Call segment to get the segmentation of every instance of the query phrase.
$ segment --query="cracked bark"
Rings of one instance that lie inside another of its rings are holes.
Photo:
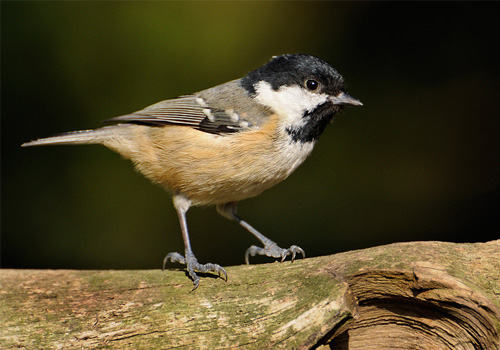
[[[256,349],[270,348],[303,349],[500,349],[500,240],[486,243],[458,244],[439,242],[419,242],[401,243],[291,262],[228,267],[229,280],[227,284],[218,278],[203,278],[198,290],[191,292],[192,284],[181,270],[113,271],[36,270],[0,270],[0,347],[37,349],[109,347],[113,348],[212,349],[233,348]]]

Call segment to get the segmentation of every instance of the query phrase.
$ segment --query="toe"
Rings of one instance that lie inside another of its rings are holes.
[[[294,245],[290,246],[290,248],[286,249],[281,248],[274,243],[275,242],[271,242],[263,247],[265,248],[258,247],[256,246],[252,246],[248,248],[245,254],[245,260],[246,264],[249,264],[249,256],[262,255],[279,259],[282,263],[288,255],[291,255],[291,261],[294,261],[299,252],[305,258],[305,253],[303,249],[298,246]]]
[[[164,270],[166,265],[169,260],[172,262],[177,262],[181,264],[186,264],[186,262],[183,256],[180,254],[176,252],[170,252],[172,253],[168,253],[163,260],[162,269],[163,270]]]
[[[228,278],[227,273],[224,268],[223,268],[220,266],[218,266],[217,272],[219,276],[220,277],[222,278],[227,282]],[[221,276],[221,274],[224,276],[224,277]]]
[[[296,254],[300,253],[304,259],[305,257],[305,253],[303,249],[298,246],[294,245],[292,245],[289,249],[289,250],[292,254],[292,256],[291,261],[293,262],[295,260]]]
[[[202,273],[209,272],[215,272],[222,278],[226,281],[228,279],[226,271],[220,265],[211,263],[203,264],[198,263],[197,259],[192,252],[186,252],[186,257],[185,257],[178,253],[170,253],[166,255],[163,261],[162,269],[164,269],[168,261],[175,262],[186,265],[186,269],[189,276],[192,280],[194,286],[192,290],[193,291],[197,289],[199,285],[200,279],[195,271],[202,272]],[[224,277],[221,277],[222,274]]]
[[[281,262],[283,262],[289,254],[290,252],[288,250],[282,249],[281,254]]]
[[[190,291],[192,292],[196,290],[199,286],[199,278],[197,278],[197,279],[193,281],[193,289]]]
[[[299,253],[303,256],[301,257],[304,258],[306,257],[305,251],[301,248],[299,246],[298,253]]]
[[[245,261],[248,266],[249,262],[249,256],[253,256],[252,257],[258,254],[262,255],[266,254],[263,248],[252,245],[246,250],[245,255]]]
[[[224,268],[217,264],[209,264],[213,266],[211,266],[210,271],[215,272],[219,275],[218,276],[222,278],[227,282],[227,273]],[[221,275],[221,274],[224,276],[223,278]]]

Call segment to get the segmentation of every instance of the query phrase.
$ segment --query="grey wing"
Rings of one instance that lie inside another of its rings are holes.
[[[104,122],[113,124],[120,123],[130,123],[153,126],[176,125],[188,126],[205,132],[217,134],[225,134],[248,130],[253,127],[260,125],[264,115],[268,114],[268,110],[261,110],[255,107],[256,103],[245,93],[236,80],[200,92],[196,94],[184,96],[174,99],[162,101],[136,112],[110,119]]]
[[[189,95],[173,99],[159,102],[144,109],[133,113],[109,119],[105,123],[115,124],[116,123],[129,123],[152,126],[177,125],[189,126],[205,132],[219,134],[230,133],[248,129],[249,125],[233,115],[228,111],[212,108],[205,103],[204,100],[193,95]]]

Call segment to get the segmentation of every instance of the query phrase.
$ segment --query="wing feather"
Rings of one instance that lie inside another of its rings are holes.
[[[105,121],[106,124],[126,123],[130,123],[153,126],[176,125],[182,125],[195,128],[205,132],[219,134],[232,133],[248,129],[251,126],[250,123],[240,118],[238,114],[232,110],[222,110],[212,107],[203,100],[194,95],[189,95],[174,99],[162,101],[133,113],[113,118]]]

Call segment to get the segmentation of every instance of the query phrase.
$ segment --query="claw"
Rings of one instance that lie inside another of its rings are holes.
[[[265,255],[264,249],[256,246],[254,245],[252,245],[246,250],[245,255],[245,261],[248,266],[249,262],[249,256],[255,256],[256,254]]]
[[[166,256],[163,260],[162,267],[162,271],[164,271],[166,266],[167,261],[167,257]]]
[[[306,257],[305,252],[304,250],[299,247],[298,251],[296,251],[302,255],[302,258],[305,258]]]
[[[246,250],[245,255],[245,263],[249,265],[249,256],[262,255],[277,258],[281,258],[281,263],[285,260],[288,255],[291,255],[291,259],[292,263],[295,259],[298,252],[301,254],[304,259],[305,257],[305,253],[303,249],[295,245],[289,246],[291,248],[285,249],[278,247],[272,240],[269,244],[265,244],[263,248],[255,246],[251,246]]]
[[[295,245],[293,245],[288,249],[292,254],[291,261],[293,262],[295,259],[297,253],[300,253],[304,259],[305,257],[305,253],[303,249]]]
[[[162,269],[163,272],[165,269],[166,264],[168,261],[169,260],[172,262],[178,262],[181,264],[185,264],[185,260],[183,256],[181,254],[172,252],[170,253],[168,253],[163,260]]]
[[[193,285],[194,285],[192,290],[190,291],[193,292],[199,287],[199,279],[195,281],[193,281]]]
[[[223,278],[221,276],[221,271],[224,275],[224,279],[226,283],[228,279],[228,277],[226,271],[222,268],[221,267],[219,271],[218,269],[218,273],[219,277]]]
[[[200,279],[194,270],[204,273],[209,272],[213,272],[217,273],[220,278],[222,272],[224,275],[224,279],[227,283],[228,276],[224,268],[217,264],[208,263],[206,264],[199,264],[193,253],[187,253],[185,259],[181,254],[177,253],[169,253],[163,260],[162,270],[164,270],[166,264],[169,260],[172,262],[177,262],[181,264],[186,265],[186,269],[188,274],[193,281],[194,288],[193,286],[192,292],[198,288]]]

